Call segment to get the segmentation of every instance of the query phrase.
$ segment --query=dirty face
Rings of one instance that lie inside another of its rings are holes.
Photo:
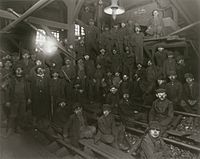
[[[152,61],[150,59],[147,64],[148,66],[152,66]]]
[[[23,70],[21,69],[23,68],[18,67],[15,72],[17,77],[22,77]]]
[[[123,80],[126,80],[124,81],[128,80],[128,76],[127,75],[123,75]]]
[[[195,80],[192,78],[188,77],[187,79],[186,77],[186,81],[189,85],[190,84]]]
[[[37,70],[37,74],[42,75],[44,74],[44,69],[39,67]]]
[[[118,90],[114,87],[113,87],[110,89],[111,93],[115,94],[117,91]]]
[[[66,104],[65,102],[61,102],[59,105],[63,108],[67,105]]]
[[[89,55],[86,55],[84,56],[85,60],[89,60]]]
[[[124,95],[123,93],[123,98],[127,100],[129,99],[129,95],[130,94],[126,93]]]
[[[41,60],[36,60],[36,65],[38,66],[42,65],[42,64]]]
[[[111,52],[113,52],[113,54],[117,54],[117,51],[115,49]]]
[[[141,69],[142,67],[141,63],[140,65],[139,63],[137,66],[138,69]]]
[[[82,108],[81,107],[78,107],[73,111],[77,114],[82,112]]]
[[[162,79],[158,79],[157,81],[158,85],[160,85],[164,83],[166,81]]]
[[[110,111],[108,110],[104,110],[103,112],[104,116],[105,116],[109,115]]]
[[[167,96],[168,95],[164,92],[160,93],[157,93],[156,95],[159,99],[163,101],[164,100],[165,100]]]
[[[174,81],[176,79],[177,75],[170,75],[169,77],[170,81]]]
[[[151,128],[150,131],[150,135],[154,138],[155,138],[159,137],[160,133],[160,129],[156,128]]]
[[[27,59],[31,57],[30,56],[28,53],[24,53],[26,54],[23,54],[22,58],[23,56],[23,59]]]
[[[59,75],[58,72],[54,72],[52,75],[53,78],[56,79],[57,79]]]

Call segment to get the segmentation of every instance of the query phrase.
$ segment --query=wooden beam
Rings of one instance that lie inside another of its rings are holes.
[[[180,29],[176,31],[169,34],[169,36],[173,35],[178,34],[193,27],[200,24],[200,21],[196,21],[198,22],[195,22]]]
[[[189,24],[193,23],[192,22],[191,19],[187,16],[183,10],[177,2],[176,0],[170,0],[170,1],[179,12],[184,18],[187,22]]]
[[[76,21],[74,20],[78,18],[78,15],[83,4],[84,4],[84,0],[78,0],[78,4],[77,4],[74,12],[73,21]]]
[[[144,1],[140,3],[131,5],[129,6],[123,7],[125,8],[125,12],[126,11],[136,8],[146,5],[150,4],[154,2],[154,0],[147,0],[149,1]]]
[[[9,25],[2,29],[2,31],[8,31],[13,28],[19,23],[24,20],[32,14],[42,6],[45,5],[46,2],[47,4],[48,0],[41,0],[39,1],[30,8],[18,18],[9,24]]]
[[[76,2],[76,0],[63,0],[63,1],[65,4],[67,8],[67,12],[68,10],[67,14],[68,18],[67,16],[67,22],[69,26],[67,37],[68,40],[70,44],[74,44],[75,40],[75,36],[74,29],[75,26],[74,17]]]
[[[27,21],[33,24],[43,25],[47,25],[46,26],[60,29],[64,29],[67,30],[68,28],[68,24],[58,22],[44,19],[40,18],[33,17],[29,17],[28,16]],[[0,9],[0,17],[1,17],[14,20],[18,18],[17,17],[7,11],[3,10]]]

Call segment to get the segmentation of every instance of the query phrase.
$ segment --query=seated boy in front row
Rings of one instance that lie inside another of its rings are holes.
[[[153,103],[153,104],[149,113],[149,122],[153,121],[157,121],[159,122],[163,133],[168,129],[173,119],[174,115],[173,103],[169,100],[167,98],[166,90],[162,88],[160,88],[156,90],[156,95],[158,99],[156,99]]]
[[[108,144],[114,147],[115,148],[123,150],[127,150],[129,147],[129,143],[127,143],[127,141],[125,137],[125,129],[123,125],[120,122],[118,125],[116,121],[115,123],[115,119],[114,116],[111,111],[112,107],[108,104],[104,104],[103,107],[103,114],[98,120],[98,128],[97,133],[95,137],[94,142],[96,144],[100,141],[106,144]]]
[[[70,141],[71,144],[76,147],[79,148],[79,139],[86,138],[92,138],[96,131],[96,128],[93,126],[88,126],[85,114],[82,110],[82,108],[80,104],[79,103],[75,103],[73,106],[73,110],[74,112],[70,117],[64,128],[64,135],[65,137],[69,137]]]
[[[151,123],[150,121],[149,127],[147,130],[147,132],[141,140],[141,142],[138,150],[139,150],[138,154],[140,159],[166,159],[170,158],[170,153],[169,149],[163,140],[163,139],[161,136],[161,127],[158,121],[152,121]]]

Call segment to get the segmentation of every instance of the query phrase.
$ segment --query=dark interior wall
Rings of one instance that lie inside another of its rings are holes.
[[[141,25],[147,25],[148,22],[152,14],[152,11],[158,7],[157,5],[158,4],[154,2],[149,4],[148,4],[141,7],[136,7],[138,8],[131,9],[127,11],[123,14],[118,16],[117,19],[117,21],[122,22],[126,22],[130,19],[131,19],[135,22],[133,23],[137,23]],[[143,9],[146,11],[143,13],[139,13],[139,9],[140,10]]]

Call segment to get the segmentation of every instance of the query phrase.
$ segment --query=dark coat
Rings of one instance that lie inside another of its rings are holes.
[[[158,67],[162,68],[163,66],[164,61],[167,59],[167,51],[163,50],[162,52],[159,51],[155,52],[154,57],[155,58],[154,61],[155,59],[155,63]]]
[[[149,113],[149,121],[157,121],[159,122],[161,126],[167,127],[171,122],[174,116],[173,103],[167,99],[166,99],[163,101],[159,100],[161,99],[156,99],[153,103],[153,104]]]
[[[106,103],[111,105],[113,108],[119,104],[119,95],[117,91],[116,94],[110,93],[108,94],[106,99]]]
[[[135,44],[134,51],[137,65],[138,63],[143,64],[144,59],[143,54],[143,46],[144,38],[144,34],[142,33],[137,34],[135,32],[134,40]]]
[[[121,57],[119,53],[115,53],[117,54],[112,54],[111,57],[112,61],[112,65],[111,68],[112,66],[112,71],[115,72],[121,72],[122,66],[122,61]]]
[[[163,73],[164,77],[168,77],[170,74],[170,72],[176,72],[176,63],[175,59],[169,59],[169,58],[165,60],[163,66]]]
[[[169,151],[166,144],[164,142],[162,138],[159,138],[161,137],[155,139],[153,138],[148,134],[142,139],[140,147],[140,154],[141,159],[166,159],[170,158],[169,153]]]
[[[77,61],[78,60],[83,58],[84,56],[85,54],[86,56],[86,49],[84,44],[82,45],[79,43],[78,43],[75,48],[76,56]]]
[[[175,80],[177,81],[167,83],[166,86],[166,88],[167,98],[175,104],[179,104],[179,102],[180,102],[182,98],[182,94],[183,90],[182,85],[179,81]]]
[[[121,116],[128,117],[133,117],[134,113],[133,111],[137,109],[134,109],[133,103],[129,100],[122,99],[119,103],[119,108],[120,112],[119,110]]]
[[[36,75],[33,77],[28,79],[30,83],[30,98],[32,101],[32,111],[33,115],[37,116],[38,117],[43,117],[48,115],[50,110],[50,94],[49,79],[46,75],[42,78]]]
[[[84,126],[87,126],[87,122],[86,117],[84,112],[82,112],[83,121],[80,121],[76,114],[74,113],[71,115],[68,121],[65,125],[64,128],[64,134],[67,134],[69,137],[73,145],[77,146],[77,143],[80,138],[80,132],[81,124],[82,122]]]
[[[108,31],[103,32],[100,36],[100,48],[102,48],[106,50],[106,52],[110,53],[112,48],[111,44],[110,46],[111,42],[111,33]]]
[[[30,71],[34,66],[35,65],[33,61],[31,60],[27,60],[26,63],[23,59],[16,63],[16,66],[13,67],[21,66],[23,68],[25,76],[26,74],[27,76],[30,72]]]
[[[103,114],[98,120],[98,130],[104,135],[111,135],[115,133],[114,130],[115,132],[115,121],[114,116],[110,113],[109,115],[105,117]]]
[[[186,101],[190,100],[194,100],[199,101],[199,87],[198,83],[194,82],[190,87],[187,83],[184,84],[183,89],[183,99]]]
[[[69,119],[69,118],[72,113],[72,109],[68,106],[67,106],[63,108],[62,107],[58,107],[55,113],[54,112],[53,120],[54,124],[59,127],[63,128],[65,124],[66,124]]]
[[[85,71],[87,78],[93,78],[94,77],[95,69],[94,61],[92,60],[85,60],[84,64],[85,68]]]

